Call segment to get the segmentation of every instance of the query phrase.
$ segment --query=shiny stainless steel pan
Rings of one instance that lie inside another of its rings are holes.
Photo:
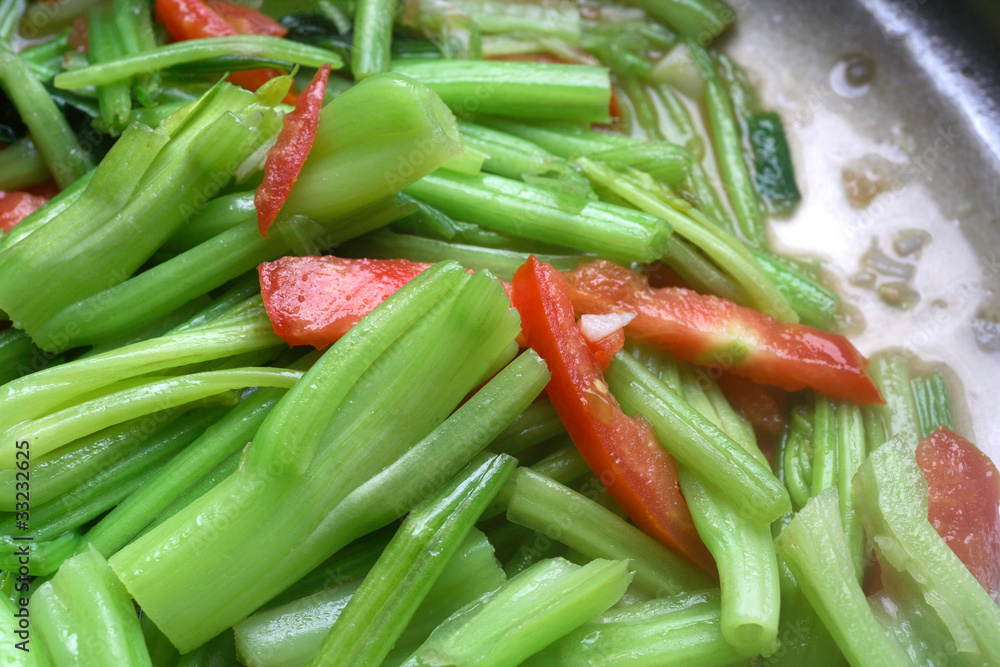
[[[724,46],[750,71],[765,104],[780,111],[787,125],[804,200],[792,218],[771,225],[780,247],[825,257],[838,276],[842,295],[864,317],[849,324],[854,339],[866,355],[888,346],[905,349],[928,361],[945,363],[952,369],[952,393],[963,391],[969,410],[959,417],[961,428],[998,462],[1000,457],[1000,185],[1000,2],[962,3],[951,0],[834,0],[826,2],[791,0],[735,0],[739,18]]]

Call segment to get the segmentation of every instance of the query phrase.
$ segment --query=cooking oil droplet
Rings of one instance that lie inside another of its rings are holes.
[[[846,98],[854,98],[862,96],[869,91],[875,72],[875,63],[870,57],[860,54],[849,54],[837,61],[830,73],[830,84],[836,94]]]

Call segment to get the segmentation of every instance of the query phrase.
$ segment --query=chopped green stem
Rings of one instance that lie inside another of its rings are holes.
[[[956,659],[973,664],[1000,664],[1000,608],[927,520],[928,498],[927,483],[914,454],[914,441],[897,436],[874,452],[861,466],[853,484],[859,512],[866,530],[878,553],[883,570],[892,568],[903,590],[929,607],[927,620],[945,634],[954,648]]]
[[[35,577],[44,577],[54,574],[66,560],[72,557],[75,553],[81,538],[79,531],[71,530],[53,540],[28,542],[31,575]],[[0,553],[0,569],[13,572],[18,570],[23,563],[19,562],[23,555],[8,549]],[[35,578],[36,584],[41,582]]]
[[[18,22],[25,9],[25,0],[2,0],[0,3],[0,47],[6,48],[10,48],[13,37],[18,30]]]
[[[17,665],[21,667],[50,667],[52,663],[47,650],[41,641],[30,642],[31,635],[30,630],[19,627],[20,619],[17,615],[24,615],[17,604],[20,599],[28,600],[27,591],[20,591],[21,595],[14,596],[0,595],[0,629],[10,640],[0,644],[0,663],[7,665]],[[20,645],[21,641],[25,641],[24,645]]]
[[[110,392],[39,418],[19,424],[6,430],[3,437],[5,441],[0,447],[1,464],[6,468],[14,467],[15,441],[28,440],[32,445],[32,452],[37,456],[43,455],[73,441],[118,423],[218,394],[236,388],[255,386],[291,387],[301,376],[300,372],[282,369],[262,368],[244,368],[232,370],[211,371],[160,379],[154,379],[118,391],[112,386]]]
[[[576,161],[592,180],[646,212],[666,220],[675,232],[702,250],[741,285],[758,309],[780,321],[797,322],[798,316],[776,285],[767,278],[756,259],[739,240],[722,230],[695,209],[682,210],[683,201],[673,196],[649,177],[635,171],[624,173],[586,158],[581,158]]]
[[[227,325],[209,326],[202,329],[167,335],[106,352],[96,356],[80,359],[32,374],[0,386],[0,399],[10,411],[9,416],[0,421],[0,428],[10,428],[20,421],[37,418],[88,393],[127,379],[192,364],[197,364],[275,346],[278,340],[258,298],[249,314],[253,318]]]
[[[919,419],[921,435],[925,438],[942,425],[954,431],[954,423],[952,415],[950,399],[944,377],[939,371],[927,377],[919,377],[911,379],[911,386]]]
[[[688,48],[705,79],[704,100],[718,165],[728,197],[747,243],[754,247],[765,248],[769,245],[761,211],[761,203],[754,186],[753,180],[743,156],[742,141],[734,113],[732,101],[718,75],[708,54],[699,46],[689,43]]]
[[[728,643],[720,631],[721,609],[720,596],[718,590],[705,590],[613,608],[599,615],[523,662],[524,667],[546,667],[554,665],[589,665],[603,667],[625,664],[647,667],[681,667],[689,665],[727,665],[742,664],[746,659]]]
[[[637,121],[647,140],[654,141],[664,141],[664,135],[660,132],[661,122],[656,105],[651,96],[650,90],[644,86],[637,76],[630,74],[624,74],[617,77],[618,82],[625,94],[631,102]]]
[[[69,492],[45,503],[32,502],[30,530],[17,530],[13,516],[5,517],[0,523],[0,535],[17,535],[27,533],[34,539],[47,540],[57,537],[67,530],[78,527],[117,504],[141,483],[146,483],[154,472],[166,461],[193,442],[206,428],[220,417],[222,412],[219,408],[192,411],[159,430],[131,453],[110,464]],[[145,430],[156,428],[155,418],[150,417]]]
[[[796,510],[803,508],[811,495],[812,473],[812,456],[814,433],[814,405],[793,408],[784,436],[783,454],[781,464],[784,480]]]
[[[517,463],[507,455],[491,456],[480,454],[468,467],[410,513],[371,571],[366,577],[308,664],[313,666],[346,664],[378,667],[389,653],[448,562],[458,551],[473,525],[510,475]]]
[[[414,213],[397,222],[392,226],[393,230],[441,240],[450,240],[454,238],[457,232],[457,224],[452,218],[440,210],[403,193],[398,193],[396,199],[406,205],[414,205],[418,208]]]
[[[49,172],[36,146],[30,137],[22,137],[4,149],[4,160],[0,162],[0,190],[8,191],[15,190],[21,190],[29,186],[37,184],[49,178]]]
[[[138,667],[151,664],[138,618],[129,596],[103,558],[94,551],[88,551],[67,561],[52,580],[42,585],[32,597],[32,624],[52,656],[54,663],[60,665],[89,665],[115,667]]]
[[[835,326],[837,314],[840,308],[840,299],[836,292],[804,272],[793,268],[789,263],[778,260],[768,253],[755,249],[751,249],[765,275],[773,282],[799,316],[802,323],[819,328],[829,330]]]
[[[511,280],[515,271],[528,259],[529,253],[468,245],[385,231],[379,231],[359,238],[337,249],[338,255],[350,257],[381,258],[389,259],[404,258],[414,261],[432,263],[449,260],[453,260],[466,267],[477,271],[485,269],[503,280]],[[561,270],[571,270],[580,261],[580,256],[534,254],[541,261],[549,263]]]
[[[565,433],[565,427],[549,400],[541,400],[531,404],[520,414],[498,435],[490,445],[492,451],[514,455],[554,437]]]
[[[834,405],[828,397],[817,393],[815,398],[812,476],[810,496],[815,496],[827,488],[837,485],[838,463],[838,439],[837,418]]]
[[[663,107],[667,117],[661,117],[661,126],[665,126],[664,134],[670,143],[685,147],[698,161],[704,156],[705,148],[703,139],[698,133],[688,110],[679,96],[671,87],[665,84],[653,84],[653,90]]]
[[[116,18],[110,4],[96,5],[89,13],[87,18],[88,34],[88,53],[91,64],[99,64],[120,58],[124,53],[121,34],[117,31]],[[127,81],[119,81],[96,87],[103,126],[113,135],[118,135],[123,131],[128,121],[131,108],[131,91]]]
[[[392,70],[417,80],[436,92],[457,115],[466,116],[471,113],[483,113],[531,119],[554,119],[599,123],[608,121],[611,90],[609,75],[606,69],[593,66],[473,60],[449,60],[410,62],[404,60],[392,62]]]
[[[684,185],[694,199],[696,208],[702,212],[710,222],[731,233],[735,228],[732,218],[707,173],[699,162],[691,165],[689,175]]]
[[[591,159],[622,164],[648,173],[671,187],[677,186],[688,174],[695,164],[693,156],[685,150],[672,144],[663,142],[643,142],[635,146],[616,148],[593,153],[589,156]]]
[[[670,234],[670,226],[660,219],[646,213],[562,192],[557,192],[498,176],[483,174],[473,176],[438,172],[426,177],[407,188],[407,192],[443,210],[454,217],[475,220],[479,225],[498,232],[579,249],[622,261],[653,261],[664,253]]]
[[[389,70],[393,27],[393,16],[396,6],[395,0],[359,0],[354,17],[354,32],[351,56],[351,71],[357,81],[369,76]]]
[[[703,574],[671,551],[604,507],[584,495],[526,468],[519,468],[514,475],[515,482],[508,506],[507,516],[510,521],[524,526],[579,551],[589,558],[628,559],[635,574],[635,584],[654,596],[668,595],[709,586],[712,582]]]
[[[29,132],[48,170],[60,188],[66,188],[83,175],[93,166],[93,161],[81,145],[59,109],[45,88],[23,59],[11,51],[7,44],[0,44],[0,86],[19,113]]]
[[[622,596],[631,578],[625,561],[595,560],[581,568],[561,559],[551,559],[537,564],[520,573],[496,591],[489,593],[466,606],[435,629],[426,642],[403,663],[404,667],[420,667],[443,664],[475,664],[484,667],[515,667],[529,656],[608,608]]]
[[[180,253],[195,247],[249,220],[256,220],[256,209],[253,202],[254,192],[240,192],[220,196],[209,202],[181,228],[161,246],[161,250]]]
[[[47,363],[48,357],[38,348],[34,344],[26,333],[14,327],[10,327],[0,332],[0,386],[36,370],[41,370]]]
[[[887,439],[898,436],[915,447],[919,440],[920,428],[920,419],[911,384],[911,376],[909,364],[906,358],[896,353],[879,354],[871,360],[870,371],[885,401],[884,405],[874,406],[881,414],[884,421]]]
[[[531,470],[544,477],[564,485],[568,485],[586,474],[590,469],[576,447],[568,436],[554,438],[555,442],[561,442],[552,453],[530,466]],[[482,521],[506,512],[511,497],[514,491],[516,479],[511,478],[504,486],[497,495],[494,501],[482,514]]]
[[[734,20],[736,15],[732,8],[722,0],[628,0],[626,3],[641,8],[655,18],[663,22],[685,38],[704,44],[708,44],[725,30]]]
[[[536,144],[556,155],[568,159],[617,148],[632,148],[643,145],[643,141],[627,137],[593,131],[577,124],[562,122],[543,122],[530,124],[505,118],[483,117],[477,118],[477,122],[488,127],[523,138]]]
[[[351,541],[405,513],[435,487],[418,492],[434,475],[452,476],[541,390],[547,379],[542,361],[525,356],[485,392],[506,405],[494,414],[472,399],[476,424],[466,416],[443,423],[466,394],[510,358],[519,322],[500,283],[486,274],[469,275],[456,264],[441,263],[422,273],[374,310],[327,351],[268,415],[245,454],[239,469],[205,495],[116,554],[111,564],[146,612],[181,650],[190,650],[247,615]],[[424,439],[439,447],[401,465],[393,463]],[[193,609],[189,597],[199,590],[213,590],[212,597]],[[242,567],[234,572],[223,553],[243,553]],[[460,441],[436,438],[431,432],[439,424],[438,432],[461,435]],[[520,389],[511,396],[501,390],[510,381]],[[435,386],[435,392],[414,392],[414,386]],[[387,483],[367,484],[377,475]]]
[[[253,437],[266,416],[285,392],[280,389],[263,389],[257,391],[211,426],[181,453],[166,464],[149,480],[86,533],[85,540],[106,557],[118,551],[162,513],[169,503],[233,454],[240,451]]]
[[[692,287],[701,293],[714,294],[743,305],[748,305],[749,301],[745,290],[730,277],[722,271],[700,251],[687,241],[676,234],[671,238],[667,252],[662,261],[672,268]]]
[[[57,89],[72,89],[106,85],[127,80],[136,75],[153,73],[171,66],[227,55],[250,54],[308,67],[319,67],[330,62],[336,70],[344,64],[335,52],[275,37],[260,35],[233,35],[182,41],[160,47],[151,51],[127,55],[108,62],[92,65],[60,74],[52,82]]]
[[[707,420],[637,360],[629,355],[618,355],[606,373],[606,379],[613,393],[627,413],[643,415],[653,426],[659,440],[676,459],[728,501],[739,515],[755,523],[769,523],[791,508],[788,493],[767,466]]]
[[[857,580],[853,560],[844,534],[838,506],[837,488],[829,488],[811,500],[795,517],[776,540],[778,552],[788,565],[810,603],[820,616],[851,665],[901,665],[909,663],[900,646],[890,637],[874,615]]]
[[[836,404],[837,436],[837,475],[836,484],[839,495],[839,506],[846,542],[853,561],[858,580],[862,581],[864,575],[865,559],[865,534],[857,510],[855,497],[851,487],[852,481],[859,467],[867,456],[867,442],[861,410],[856,404],[841,401]]]

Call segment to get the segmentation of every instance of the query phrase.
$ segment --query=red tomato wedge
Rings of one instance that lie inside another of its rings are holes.
[[[33,186],[24,191],[0,191],[0,231],[8,232],[24,219],[44,204],[59,191],[52,181],[47,182]]]
[[[270,17],[244,5],[227,2],[223,0],[208,0],[208,6],[237,32],[241,34],[249,34],[268,35],[278,37],[284,37],[288,31],[285,27]]]
[[[706,572],[714,573],[713,560],[698,535],[676,479],[675,461],[657,441],[651,427],[644,420],[627,417],[610,393],[595,355],[590,350],[576,322],[565,280],[557,270],[532,256],[515,274],[513,281],[513,302],[521,316],[523,333],[528,343],[547,363],[552,376],[547,392],[574,443],[611,495],[643,531],[663,543]]]
[[[268,230],[287,199],[309,154],[315,139],[331,65],[326,63],[317,71],[311,82],[298,98],[293,111],[285,115],[280,133],[274,146],[268,151],[263,181],[257,190],[255,198],[260,234],[266,238]]]
[[[401,260],[344,259],[331,256],[317,257],[286,257],[258,266],[263,300],[276,334],[291,345],[311,345],[321,350],[334,342],[388,297],[431,265]]]
[[[578,313],[635,313],[636,317],[626,328],[626,335],[637,340],[648,341],[687,361],[720,367],[728,372],[789,390],[811,387],[831,396],[865,404],[882,402],[881,396],[869,373],[867,362],[845,337],[798,324],[783,324],[761,313],[715,296],[702,295],[685,288],[652,288],[645,278],[613,263],[599,260],[587,263],[565,274],[573,304]]]
[[[249,21],[244,12],[242,20],[232,24],[206,4],[205,0],[155,0],[154,7],[157,19],[163,24],[170,37],[175,41],[240,34],[273,34],[273,27],[268,27],[269,32],[256,32],[248,33],[241,29],[263,24],[265,18],[269,24],[275,23],[267,17],[260,14],[261,19],[253,23]],[[281,70],[271,68],[232,72],[227,80],[250,90],[255,91],[272,78],[284,74]],[[291,91],[284,101],[290,104],[295,103],[295,94]],[[240,11],[253,12],[248,8],[240,8]]]
[[[966,440],[945,427],[941,427],[918,444],[916,452],[917,461],[928,482],[929,500],[928,519],[935,529],[986,590],[996,599],[1000,590],[1000,473],[987,456]]]
[[[624,347],[625,337],[623,328],[616,331],[604,337],[597,341],[591,341],[585,337],[585,341],[588,347],[593,354],[603,370],[606,370],[617,354]]]

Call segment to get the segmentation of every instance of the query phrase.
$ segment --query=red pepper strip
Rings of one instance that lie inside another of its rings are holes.
[[[965,439],[944,427],[922,440],[916,451],[917,461],[927,480],[929,497],[928,518],[935,529],[991,596],[996,600],[1000,582],[1000,474],[989,458]]]
[[[266,238],[268,230],[287,199],[312,147],[316,133],[331,65],[326,63],[317,72],[311,82],[298,98],[293,111],[285,115],[277,141],[267,154],[263,181],[257,189],[255,198],[260,234]]]
[[[278,37],[283,37],[288,33],[288,29],[270,17],[247,6],[220,0],[208,0],[208,6],[236,31],[242,34],[248,34],[268,35]]]
[[[719,386],[728,401],[736,411],[749,421],[754,429],[758,445],[770,462],[785,428],[787,412],[787,395],[783,390],[773,387],[759,384],[749,379],[727,373],[723,373],[717,380]]]
[[[713,560],[699,537],[677,483],[675,461],[657,441],[648,422],[626,416],[609,391],[600,367],[577,325],[564,277],[550,265],[542,263],[532,256],[515,274],[513,281],[513,302],[521,316],[523,333],[528,343],[547,363],[552,376],[546,390],[567,431],[585,459],[612,496],[643,531],[663,543],[706,572],[713,573]]]
[[[597,341],[592,341],[586,338],[585,339],[586,344],[597,360],[600,365],[602,370],[606,370],[618,352],[623,348],[625,340],[624,329],[621,328]]]
[[[243,33],[210,8],[203,0],[156,0],[154,6],[157,19],[163,24],[171,38],[175,41],[240,34],[258,34],[256,33]],[[237,71],[229,75],[228,80],[254,92],[272,78],[284,74],[281,70],[270,68],[264,69]],[[291,91],[284,101],[290,104],[295,104],[295,95]]]
[[[50,180],[30,187],[23,191],[0,191],[0,231],[8,232],[24,219],[58,193],[58,187]]]
[[[860,404],[881,403],[882,398],[869,373],[866,360],[845,337],[797,324],[784,324],[752,309],[739,306],[727,300],[681,288],[651,288],[645,278],[608,261],[593,261],[566,274],[573,305],[579,313],[635,313],[636,317],[625,327],[629,338],[648,341],[670,352],[681,359],[705,365],[719,366],[725,371],[789,390],[811,387],[830,396],[850,400]]]

